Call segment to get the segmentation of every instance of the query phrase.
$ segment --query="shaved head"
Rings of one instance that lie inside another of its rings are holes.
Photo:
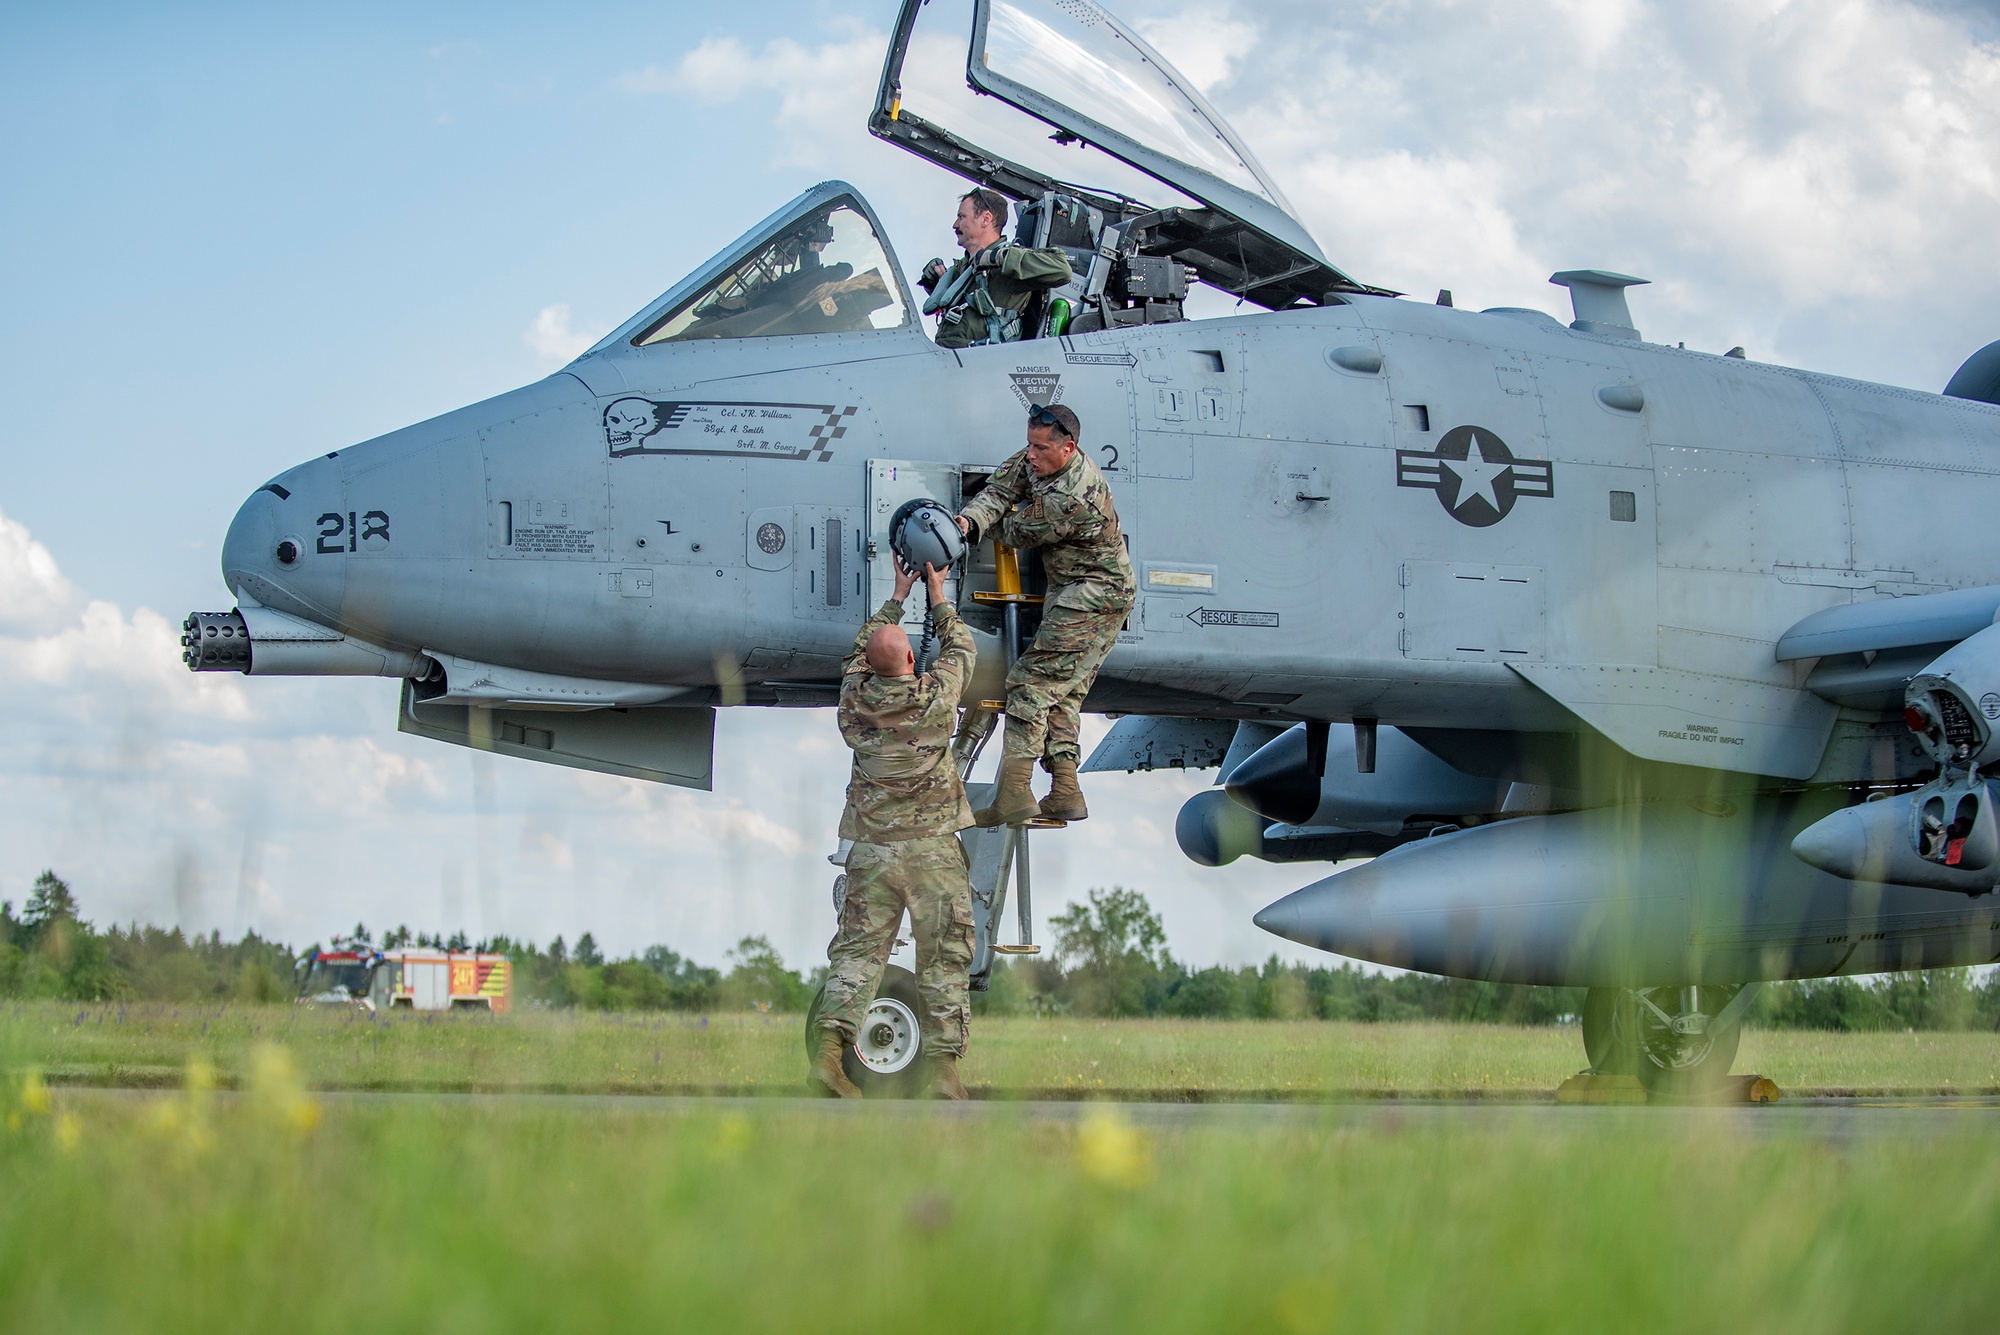
[[[877,629],[868,640],[865,650],[866,659],[872,671],[881,676],[890,677],[910,676],[914,674],[914,658],[907,635],[899,625],[888,625]]]

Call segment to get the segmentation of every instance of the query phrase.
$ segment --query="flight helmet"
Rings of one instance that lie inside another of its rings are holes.
[[[888,529],[891,548],[907,568],[921,575],[927,563],[944,570],[960,559],[965,552],[965,542],[950,511],[938,501],[928,498],[919,498],[904,503],[893,515]]]

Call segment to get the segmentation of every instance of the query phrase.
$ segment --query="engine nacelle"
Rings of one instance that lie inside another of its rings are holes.
[[[1460,773],[1393,727],[1378,727],[1373,772],[1360,772],[1354,731],[1336,726],[1330,730],[1322,774],[1315,774],[1304,725],[1296,725],[1257,751],[1227,775],[1226,790],[1235,801],[1273,822],[1298,826],[1336,826],[1385,834],[1399,833],[1411,817],[1445,818],[1496,813],[1503,809],[1510,784]]]
[[[2000,624],[1983,629],[1946,651],[1911,679],[1905,694],[1905,722],[1926,752],[1942,766],[1987,766],[2000,758],[2000,668]]]

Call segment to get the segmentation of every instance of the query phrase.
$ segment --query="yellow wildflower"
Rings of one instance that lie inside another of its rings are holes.
[[[252,1108],[261,1119],[299,1136],[309,1135],[317,1128],[321,1115],[320,1105],[307,1091],[288,1052],[284,1048],[271,1044],[260,1044],[251,1053],[249,1086]]]
[[[21,1098],[22,1106],[30,1112],[39,1115],[46,1115],[52,1106],[50,1093],[38,1070],[31,1067],[24,1075]]]
[[[1087,1113],[1076,1136],[1078,1163],[1088,1175],[1116,1187],[1132,1189],[1149,1185],[1155,1172],[1149,1140],[1112,1107],[1098,1107]]]

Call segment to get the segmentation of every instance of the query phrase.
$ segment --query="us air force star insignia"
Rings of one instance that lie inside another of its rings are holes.
[[[1467,425],[1447,431],[1433,452],[1397,450],[1398,486],[1432,489],[1451,518],[1469,526],[1484,527],[1497,523],[1510,512],[1518,498],[1553,498],[1553,464],[1543,460],[1516,460],[1502,440],[1488,429]]]

